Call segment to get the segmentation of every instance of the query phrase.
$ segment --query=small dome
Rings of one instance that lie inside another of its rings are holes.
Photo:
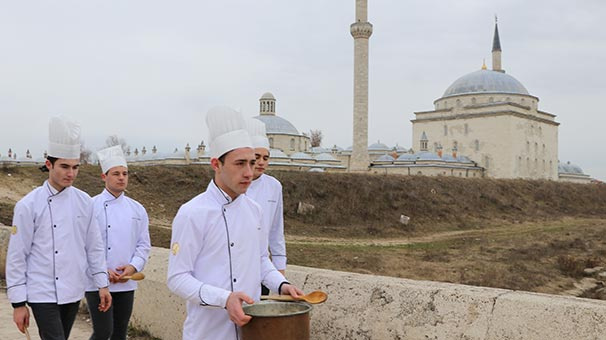
[[[268,92],[264,93],[261,97],[260,100],[264,100],[268,99],[275,100],[275,98],[272,93]]]
[[[584,174],[583,170],[577,165],[569,162],[564,163],[566,164],[559,163],[561,164],[558,164],[558,173],[577,174]]]
[[[331,154],[327,153],[323,153],[316,155],[314,158],[318,161],[337,161]]]
[[[375,162],[390,162],[394,161],[394,158],[386,153],[375,160]]]
[[[400,155],[397,159],[397,161],[414,161],[418,159],[417,155],[408,153]]]
[[[379,140],[378,142],[373,144],[369,145],[368,150],[371,151],[390,151],[391,149],[386,145],[382,143],[381,144]]]
[[[288,157],[284,152],[278,149],[271,149],[270,152],[270,158],[276,159],[278,158],[282,158],[287,159]]]
[[[283,118],[273,115],[261,115],[259,116],[253,117],[265,123],[266,129],[266,134],[292,134],[299,135],[298,131],[290,122]]]
[[[430,152],[419,152],[421,153],[417,154],[418,160],[442,160],[436,153]]]
[[[290,158],[294,160],[313,160],[313,157],[310,155],[302,152],[298,152],[291,155]]]
[[[443,97],[474,93],[509,93],[514,94],[529,95],[529,94],[525,87],[520,82],[510,75],[500,72],[488,70],[478,70],[461,77],[452,83],[446,90],[443,95]]]
[[[332,151],[321,147],[312,147],[311,149],[311,153],[315,154],[328,153]]]

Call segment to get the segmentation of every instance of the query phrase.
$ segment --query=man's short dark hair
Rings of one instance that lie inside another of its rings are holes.
[[[46,156],[48,157],[46,159],[50,162],[53,167],[55,163],[58,159],[58,158],[50,156]],[[45,164],[38,168],[43,172],[47,172],[49,171]]]

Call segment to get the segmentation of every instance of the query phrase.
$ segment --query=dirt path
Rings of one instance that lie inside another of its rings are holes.
[[[366,238],[342,238],[313,236],[295,235],[286,235],[286,239],[287,243],[295,245],[343,245],[366,246],[382,246],[386,247],[416,244],[467,238],[475,238],[500,237],[517,234],[517,235],[543,231],[548,231],[563,228],[557,221],[552,223],[539,225],[529,223],[514,225],[507,225],[507,227],[494,227],[482,229],[462,230],[457,231],[439,232],[428,235],[402,238],[376,238],[372,239]]]

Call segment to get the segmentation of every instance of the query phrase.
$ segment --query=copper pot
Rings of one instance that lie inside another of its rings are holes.
[[[251,305],[247,305],[243,306],[245,314],[252,316],[251,322],[242,327],[242,334],[243,340],[310,340],[310,312],[312,309],[311,305],[305,302],[289,302],[267,301],[261,301]]]

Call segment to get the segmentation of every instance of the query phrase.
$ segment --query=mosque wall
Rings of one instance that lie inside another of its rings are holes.
[[[376,174],[394,174],[416,176],[443,176],[469,178],[483,177],[482,169],[478,168],[472,168],[466,169],[463,167],[454,167],[431,165],[427,165],[423,166],[415,165],[408,166],[404,165],[399,165],[396,167],[389,166],[383,167],[376,167],[378,166],[371,167],[371,173]]]
[[[558,150],[557,125],[543,123],[531,120],[514,117],[513,141],[516,141],[512,156],[515,166],[514,173],[515,177],[538,179],[545,179],[558,180]]]
[[[270,142],[270,147],[275,149],[279,149],[289,156],[297,152],[309,152],[311,142],[309,137],[300,135],[274,134],[268,133],[267,135]]]
[[[468,157],[486,170],[486,176],[497,178],[514,178],[514,166],[511,162],[512,157],[508,156],[512,153],[513,134],[511,117],[506,115],[478,117],[472,116],[466,119],[422,120],[416,120],[413,124],[413,149],[419,150],[421,136],[424,131],[428,139],[428,151],[438,152],[438,148],[441,144],[443,154],[453,154],[455,147],[457,155],[463,155]]]

